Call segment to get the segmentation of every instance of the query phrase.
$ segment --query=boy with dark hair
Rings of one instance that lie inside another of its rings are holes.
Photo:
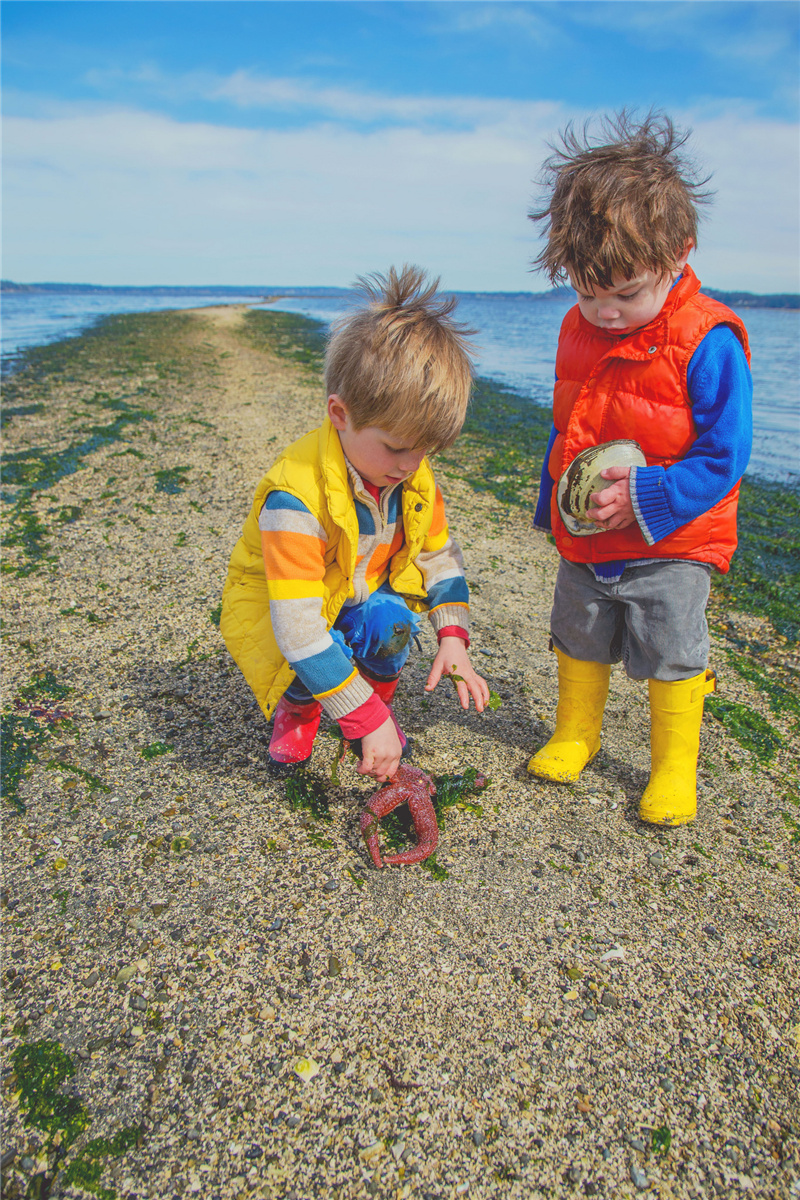
[[[552,642],[558,658],[559,698],[554,736],[530,761],[528,770],[542,779],[572,783],[598,752],[611,663],[622,661],[630,678],[649,680],[651,719],[651,776],[638,810],[642,821],[677,826],[696,816],[696,770],[704,695],[715,688],[713,672],[707,671],[709,640],[705,614],[712,570],[727,572],[735,546],[738,485],[749,459],[752,429],[748,338],[742,322],[730,309],[704,295],[687,259],[697,243],[697,205],[708,198],[684,153],[687,134],[679,134],[667,116],[652,112],[639,124],[625,112],[603,123],[597,139],[568,127],[543,170],[548,202],[530,218],[545,225],[546,243],[535,263],[555,282],[568,278],[579,299],[563,320],[557,349],[554,419],[534,524],[553,531],[561,559],[551,620]],[[588,503],[575,507],[582,483],[591,479]]]
[[[433,690],[444,673],[456,676],[461,707],[484,709],[490,690],[468,660],[468,592],[460,549],[449,534],[442,497],[426,455],[451,445],[462,428],[473,377],[463,329],[452,320],[455,299],[441,296],[419,269],[407,267],[359,281],[365,302],[336,325],[326,353],[327,414],[322,425],[286,449],[260,483],[242,535],[233,551],[223,598],[221,633],[268,719],[275,713],[269,755],[274,772],[288,772],[309,760],[323,709],[338,722],[343,734],[359,750],[359,772],[381,781],[394,776],[407,742],[389,706],[418,626],[417,612],[427,611],[440,645],[425,688]]]

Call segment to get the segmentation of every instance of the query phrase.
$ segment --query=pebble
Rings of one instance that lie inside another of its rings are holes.
[[[589,1006],[582,1011],[582,1020],[589,1022],[597,1021],[597,1012],[593,1007]]]
[[[649,1181],[647,1176],[641,1168],[633,1161],[630,1168],[630,1176],[633,1183],[637,1190],[643,1190],[649,1187]]]
[[[338,977],[342,972],[342,965],[339,959],[333,955],[328,956],[327,968],[329,977]]]

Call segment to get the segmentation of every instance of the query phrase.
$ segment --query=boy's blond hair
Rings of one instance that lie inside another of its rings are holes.
[[[660,277],[680,269],[678,261],[688,243],[697,244],[698,204],[709,201],[711,193],[703,190],[709,177],[699,178],[694,164],[684,151],[691,130],[679,131],[667,115],[651,110],[640,123],[626,111],[602,119],[598,138],[591,137],[588,121],[579,132],[569,123],[543,166],[541,180],[548,202],[528,215],[533,222],[545,221],[546,245],[534,261],[534,267],[544,270],[554,284],[571,279],[588,289],[610,288],[615,280],[633,278],[639,269],[651,270]]]
[[[378,426],[414,448],[436,451],[453,444],[463,425],[472,382],[472,368],[466,336],[472,332],[454,321],[451,315],[458,301],[437,292],[439,279],[427,283],[425,271],[405,264],[400,274],[391,266],[385,276],[377,273],[356,280],[366,303],[341,319],[334,327],[325,358],[325,382],[328,395],[336,394],[345,404],[355,429]]]

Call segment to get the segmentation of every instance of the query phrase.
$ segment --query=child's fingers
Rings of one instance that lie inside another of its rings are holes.
[[[435,660],[429,675],[424,689],[427,691],[433,690],[438,684],[442,675],[442,664]]]

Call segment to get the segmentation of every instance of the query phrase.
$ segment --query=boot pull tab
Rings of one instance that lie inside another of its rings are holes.
[[[691,703],[709,694],[717,691],[717,679],[715,671],[709,668],[705,673],[705,680],[692,692]]]

